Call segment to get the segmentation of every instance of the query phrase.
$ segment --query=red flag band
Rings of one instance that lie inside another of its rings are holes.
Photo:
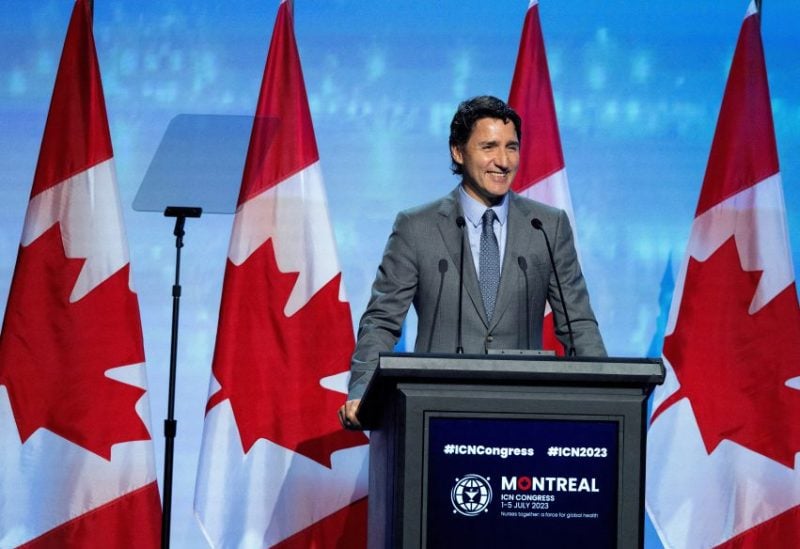
[[[532,0],[526,14],[508,104],[517,111],[522,120],[522,136],[520,154],[520,168],[513,185],[513,190],[524,196],[566,211],[575,234],[575,222],[558,127],[554,100],[542,31],[539,16],[538,1]],[[556,338],[552,312],[548,303],[546,308],[543,332],[543,349],[554,350],[560,355],[564,355],[564,348]]]
[[[685,257],[677,283],[666,331],[663,354],[668,371],[667,381],[655,394],[648,445],[647,508],[666,547],[800,547],[800,479],[796,459],[800,443],[800,321],[800,313],[791,258],[758,13],[754,2],[750,4],[739,35]]]
[[[366,545],[366,435],[342,430],[335,413],[342,400],[354,342],[350,310],[344,292],[297,47],[289,2],[279,7],[258,102],[228,256],[195,496],[195,510],[211,546],[260,547],[357,547]]]
[[[74,6],[58,69],[0,339],[0,537],[3,547],[89,547],[101,540],[104,548],[158,547],[160,534],[161,514],[150,428],[142,336],[137,296],[131,289],[127,242],[121,213],[110,137],[88,3],[78,0]]]

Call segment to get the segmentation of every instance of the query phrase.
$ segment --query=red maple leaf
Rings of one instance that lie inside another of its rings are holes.
[[[363,433],[344,431],[338,423],[336,412],[344,397],[319,385],[321,378],[347,371],[354,344],[349,305],[338,298],[341,275],[337,275],[321,289],[296,313],[288,318],[283,311],[298,274],[279,272],[271,238],[238,267],[229,261],[227,265],[213,369],[214,374],[222,388],[208,399],[207,411],[226,399],[230,400],[245,454],[259,438],[263,438],[304,455],[330,468],[330,454],[337,450],[365,444],[368,440]]]
[[[800,375],[800,316],[795,285],[791,284],[759,310],[751,315],[748,310],[763,271],[742,271],[734,239],[730,238],[703,263],[690,258],[675,332],[665,338],[664,355],[671,364],[680,383],[680,389],[663,402],[653,415],[653,419],[684,396],[690,401],[706,450],[710,454],[722,440],[728,439],[792,468],[795,454],[800,450],[800,392],[787,386],[785,381]]]
[[[12,409],[21,440],[25,442],[37,429],[44,428],[106,459],[110,459],[112,444],[151,438],[149,432],[134,408],[145,390],[107,377],[104,373],[111,368],[145,362],[137,298],[128,287],[129,265],[122,268],[78,301],[70,304],[69,296],[85,260],[67,258],[64,252],[60,224],[56,224],[28,246],[20,249],[0,342],[0,384],[7,386]]]

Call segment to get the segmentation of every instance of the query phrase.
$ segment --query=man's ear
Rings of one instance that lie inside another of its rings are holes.
[[[450,146],[451,155],[452,159],[456,164],[463,165],[463,157],[462,152],[459,146],[455,145]]]

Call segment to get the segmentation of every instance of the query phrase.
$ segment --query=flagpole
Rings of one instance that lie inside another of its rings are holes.
[[[203,209],[199,207],[170,207],[165,208],[164,217],[176,217],[174,232],[176,252],[175,275],[175,280],[172,291],[173,305],[172,318],[167,418],[164,422],[165,450],[164,467],[162,514],[161,549],[168,549],[170,544],[171,506],[174,463],[174,441],[177,431],[177,422],[174,418],[176,378],[177,368],[177,349],[181,290],[180,279],[180,269],[181,251],[183,244],[185,221],[187,217],[196,218],[200,217]]]

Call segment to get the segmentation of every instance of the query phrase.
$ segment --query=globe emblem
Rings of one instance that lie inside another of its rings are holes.
[[[454,511],[466,516],[475,516],[483,512],[488,511],[487,507],[490,503],[492,498],[492,490],[487,478],[474,474],[469,474],[457,480],[451,492],[451,501],[454,507]]]

